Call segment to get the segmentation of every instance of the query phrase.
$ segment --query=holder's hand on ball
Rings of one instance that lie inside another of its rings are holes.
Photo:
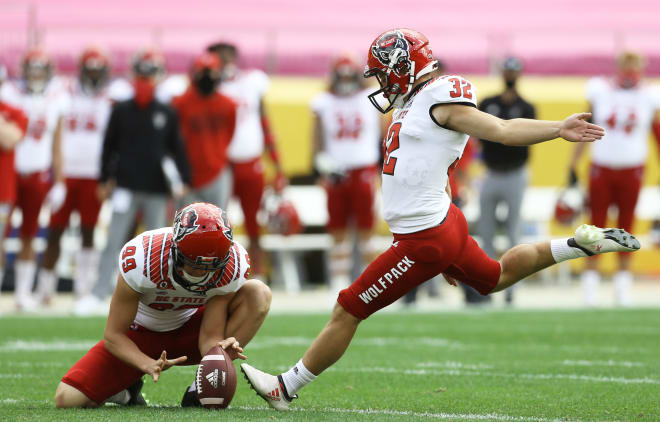
[[[233,337],[229,337],[219,342],[218,346],[224,349],[228,354],[232,360],[239,358],[244,360],[248,358],[243,354],[243,349],[240,345],[238,341]]]

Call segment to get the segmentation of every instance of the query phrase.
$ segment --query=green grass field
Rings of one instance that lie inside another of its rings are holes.
[[[474,311],[430,314],[410,313],[387,313],[375,316],[363,323],[353,344],[341,361],[302,391],[291,412],[280,414],[270,410],[253,392],[241,376],[231,408],[223,411],[191,410],[177,407],[184,389],[193,379],[194,367],[178,367],[166,372],[157,384],[147,380],[143,391],[150,403],[149,408],[129,409],[116,406],[87,410],[58,410],[54,408],[53,395],[61,376],[102,334],[104,319],[84,318],[0,317],[0,420],[97,421],[233,420],[240,421],[265,420],[369,420],[556,421],[660,421],[660,310],[591,310],[585,311]],[[246,349],[250,363],[265,370],[280,371],[295,363],[327,320],[327,315],[272,315],[267,320],[260,333]]]

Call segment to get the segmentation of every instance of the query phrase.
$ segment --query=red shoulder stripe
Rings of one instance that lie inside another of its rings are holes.
[[[161,279],[161,250],[163,242],[165,235],[162,233],[153,236],[153,238],[150,250],[149,267],[149,277],[153,283],[157,284]]]
[[[143,276],[147,278],[149,278],[148,271],[148,267],[149,247],[150,241],[152,237],[153,236],[143,236],[142,239],[144,260],[143,271]]]

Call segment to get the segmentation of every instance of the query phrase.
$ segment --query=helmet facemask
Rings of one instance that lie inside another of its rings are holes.
[[[197,259],[192,259],[183,254],[173,243],[172,252],[174,265],[173,274],[175,281],[185,289],[194,292],[204,292],[208,290],[212,287],[209,283],[210,278],[218,271],[223,270],[230,258],[230,250],[222,260],[215,257],[211,259],[202,259],[202,257],[197,257]],[[205,271],[205,274],[198,276],[191,275],[185,271],[186,267],[196,270]]]
[[[345,97],[353,95],[362,89],[363,85],[362,76],[359,68],[352,62],[346,62],[335,65],[331,75],[330,90],[336,95]]]
[[[399,108],[403,106],[405,96],[409,91],[415,80],[415,62],[410,60],[407,50],[396,48],[389,52],[388,57],[379,57],[379,61],[388,63],[386,70],[382,68],[373,68],[367,69],[364,73],[364,77],[367,78],[375,76],[380,84],[381,88],[368,96],[370,101],[378,111],[384,114],[388,112],[394,107]],[[382,56],[385,52],[378,52]]]
[[[85,91],[91,94],[95,94],[101,91],[101,90],[106,84],[108,77],[108,69],[106,65],[94,62],[93,60],[89,60],[81,66],[80,77],[81,85]]]
[[[29,63],[24,66],[23,74],[26,88],[30,92],[34,94],[42,94],[45,90],[52,76],[52,72],[50,64],[46,64],[39,62],[35,63]]]

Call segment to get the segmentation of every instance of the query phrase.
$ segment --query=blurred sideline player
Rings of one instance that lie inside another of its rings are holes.
[[[526,119],[503,120],[476,109],[476,92],[470,82],[459,76],[438,74],[427,37],[408,28],[384,32],[371,44],[364,76],[378,78],[381,88],[368,96],[374,106],[384,113],[394,108],[393,121],[385,138],[385,153],[382,178],[384,216],[394,236],[392,246],[372,262],[350,287],[341,291],[330,320],[303,357],[288,371],[277,376],[267,374],[247,364],[240,365],[250,384],[269,405],[279,410],[286,410],[298,391],[340,358],[348,347],[361,321],[398,299],[415,286],[440,273],[454,286],[458,281],[471,285],[484,295],[503,290],[531,274],[559,262],[598,253],[639,249],[639,242],[623,230],[605,229],[584,225],[577,229],[575,237],[515,246],[504,254],[499,262],[489,257],[468,234],[467,222],[459,209],[452,204],[447,182],[447,172],[461,155],[469,136],[484,138],[511,145],[529,145],[561,137],[573,142],[592,142],[604,136],[604,129],[583,120],[591,116],[587,113],[575,114],[562,121],[541,121]]]
[[[100,201],[111,196],[112,211],[106,245],[100,259],[98,274],[90,294],[77,301],[73,313],[86,314],[102,311],[102,300],[111,293],[115,271],[114,258],[120,250],[136,220],[136,216],[141,213],[143,224],[150,230],[164,226],[166,219],[166,207],[172,193],[184,194],[190,178],[187,157],[180,135],[178,118],[174,109],[155,98],[156,86],[165,70],[164,59],[159,52],[149,49],[137,51],[132,60],[134,95],[132,99],[115,103],[112,108],[105,133],[101,157],[99,184],[97,191]],[[173,188],[174,183],[168,183],[166,162],[169,162],[179,180],[179,190]]]
[[[53,77],[54,67],[51,58],[38,48],[28,51],[22,62],[22,79],[9,95],[8,101],[13,102],[27,113],[29,124],[24,140],[18,144],[15,150],[15,166],[18,177],[16,207],[21,208],[22,220],[20,231],[22,246],[15,263],[15,294],[18,308],[25,310],[33,309],[36,303],[31,294],[37,267],[32,241],[38,231],[38,218],[42,205],[46,199],[52,208],[58,208],[64,200],[65,188],[62,171],[61,148],[61,136],[62,116],[66,101],[66,96],[59,81]]]
[[[479,196],[480,216],[477,227],[484,251],[492,258],[497,258],[498,252],[495,247],[494,240],[498,225],[496,210],[501,203],[507,204],[507,215],[503,223],[505,234],[508,238],[511,248],[519,243],[521,218],[520,214],[524,194],[528,184],[527,162],[529,155],[529,146],[507,146],[487,139],[480,139],[482,161],[487,169]],[[509,57],[502,62],[500,69],[505,88],[500,94],[483,99],[479,105],[479,109],[502,119],[524,118],[535,119],[536,113],[533,105],[522,98],[516,87],[517,82],[523,68],[522,62],[514,57]],[[510,305],[513,300],[513,288],[505,290],[505,302]]]
[[[145,404],[140,392],[144,373],[150,375],[156,383],[162,373],[173,365],[196,365],[212,347],[219,345],[227,350],[232,358],[246,359],[241,349],[254,337],[268,313],[271,299],[270,289],[260,281],[248,278],[250,274],[249,258],[244,248],[233,240],[231,227],[222,210],[212,204],[194,203],[177,212],[173,226],[144,232],[125,244],[118,258],[119,275],[112,299],[103,339],[87,352],[67,373],[57,387],[55,403],[58,408],[96,407],[108,402],[129,405]],[[198,400],[194,383],[186,391],[184,404]]]
[[[618,226],[630,232],[634,222],[634,214],[643,180],[644,167],[648,157],[648,134],[660,108],[660,92],[655,88],[642,82],[644,59],[636,53],[625,52],[618,57],[616,75],[613,79],[593,78],[586,85],[586,95],[593,113],[592,122],[607,128],[607,135],[592,147],[589,183],[589,201],[591,212],[591,225],[602,226],[606,224],[609,206],[614,205],[618,211]],[[630,253],[620,252],[618,258],[619,267],[613,278],[616,302],[621,305],[630,305],[630,293],[633,277],[630,271]],[[581,276],[585,304],[596,305],[598,287],[601,277],[597,270],[597,259],[595,255],[587,261],[587,269]],[[576,147],[570,166],[572,179],[574,177],[578,160],[586,148],[586,144],[581,144]],[[660,128],[655,133],[656,139],[660,139]]]
[[[235,132],[229,147],[228,154],[232,169],[233,185],[233,195],[239,198],[245,221],[245,226],[249,239],[249,248],[254,274],[264,274],[264,254],[259,243],[260,228],[257,219],[264,188],[264,168],[261,158],[266,149],[276,170],[275,189],[280,192],[287,183],[282,171],[276,144],[265,109],[263,98],[269,86],[268,76],[260,70],[244,70],[238,68],[238,51],[235,45],[221,42],[208,46],[208,51],[219,56],[223,67],[223,80],[220,86],[221,92],[234,100],[238,105]]]
[[[197,201],[210,202],[225,209],[231,193],[231,172],[228,164],[227,151],[234,132],[236,120],[236,105],[233,100],[217,91],[221,75],[221,62],[215,54],[206,53],[195,59],[191,70],[189,86],[183,94],[173,99],[172,105],[177,111],[180,123],[181,131],[191,169],[191,189],[182,199],[183,205]]]
[[[374,198],[377,180],[377,170],[381,124],[380,117],[367,100],[362,70],[351,56],[345,55],[334,60],[331,72],[329,90],[313,99],[311,106],[314,116],[314,148],[316,168],[327,193],[327,206],[329,217],[327,229],[332,236],[334,243],[329,255],[330,287],[337,292],[349,285],[353,250],[349,235],[350,225],[354,224],[358,234],[358,247],[360,254],[360,269],[364,268],[373,257],[370,241],[374,224]]]
[[[14,164],[14,150],[16,146],[23,138],[26,132],[28,125],[28,120],[26,115],[21,110],[3,102],[0,97],[0,179],[2,182],[0,184],[0,287],[1,289],[4,272],[4,251],[3,246],[6,230],[8,230],[10,211],[16,199],[16,186],[17,182]],[[7,71],[4,65],[0,63],[0,90],[7,77]]]
[[[79,79],[71,82],[69,89],[69,101],[63,118],[62,135],[62,147],[63,173],[65,177],[66,197],[62,206],[51,215],[47,245],[38,279],[37,298],[47,305],[56,290],[57,277],[54,269],[60,254],[60,239],[69,222],[71,212],[76,211],[80,216],[82,248],[75,256],[74,291],[78,299],[89,293],[98,266],[99,254],[94,248],[94,231],[102,204],[96,193],[100,168],[100,159],[105,129],[108,121],[112,105],[106,89],[109,75],[109,58],[98,48],[88,48],[82,54],[79,61]]]

